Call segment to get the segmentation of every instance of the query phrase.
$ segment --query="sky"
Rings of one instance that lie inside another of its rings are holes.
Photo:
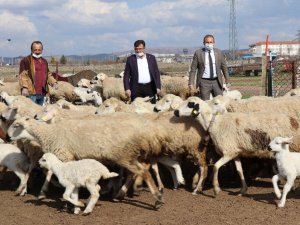
[[[229,48],[229,33],[230,5],[228,0],[133,0],[129,1],[117,0],[20,0],[12,1],[0,0],[0,56],[24,56],[30,54],[30,43],[35,40],[41,40],[44,45],[44,55],[69,55],[73,54],[82,55],[120,52],[133,49],[134,40],[144,39],[148,48],[171,47],[201,47],[203,36],[207,34],[214,34],[216,42],[215,46],[224,50]],[[249,48],[249,45],[260,41],[265,41],[268,34],[271,41],[290,40],[295,40],[300,29],[300,5],[299,0],[236,0],[236,14],[237,44],[240,49]]]

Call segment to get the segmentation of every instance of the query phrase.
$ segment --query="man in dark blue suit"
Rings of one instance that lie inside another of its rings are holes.
[[[155,56],[147,53],[145,53],[145,42],[142,40],[136,40],[134,46],[135,54],[128,57],[125,68],[124,75],[123,79],[125,92],[127,96],[131,98],[132,102],[136,97],[144,97],[148,96],[150,97],[154,97],[152,103],[155,103],[155,95],[160,93],[161,88],[160,75]]]

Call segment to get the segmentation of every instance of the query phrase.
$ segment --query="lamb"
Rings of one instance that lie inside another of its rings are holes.
[[[174,111],[183,101],[180,97],[172,94],[167,94],[155,104],[154,111],[157,112],[161,112]]]
[[[29,175],[28,171],[30,166],[30,162],[26,156],[19,148],[14,145],[10,144],[1,143],[0,146],[0,165],[12,171],[19,177],[20,181],[19,187],[17,188],[16,193],[17,194],[21,196],[24,196],[27,192],[27,183]]]
[[[288,193],[292,187],[296,178],[296,177],[300,176],[300,152],[289,152],[289,144],[292,143],[292,138],[282,137],[276,137],[270,142],[269,147],[273,153],[275,151],[275,156],[277,163],[279,173],[272,177],[272,181],[275,193],[277,198],[282,200],[278,203],[278,207],[284,207],[286,201],[286,197]],[[288,179],[283,189],[283,195],[280,191],[278,185],[278,180],[283,178]]]
[[[106,179],[118,176],[118,173],[111,172],[101,163],[93,159],[85,159],[77,161],[63,162],[57,158],[54,154],[50,153],[45,153],[39,161],[40,165],[45,168],[52,171],[57,177],[61,185],[62,185],[66,188],[63,197],[66,200],[79,207],[83,207],[85,204],[78,200],[78,188],[82,187],[86,187],[91,194],[86,207],[83,213],[85,215],[90,214],[98,200],[100,195],[99,196],[100,187],[98,183],[101,178]],[[78,214],[80,209],[79,210],[75,208],[74,214]],[[72,194],[77,197],[73,198],[72,199]]]
[[[234,100],[238,100],[242,99],[242,95],[240,91],[236,90],[229,90],[229,88],[224,82],[223,89],[224,87],[223,95],[228,97]]]
[[[77,87],[90,88],[91,88],[91,85],[90,80],[83,78],[79,80],[77,84]]]
[[[245,193],[247,189],[247,185],[245,181],[239,157],[249,157],[272,158],[273,154],[265,150],[271,139],[279,135],[289,135],[297,137],[295,144],[293,147],[295,150],[300,149],[300,118],[293,116],[280,113],[259,112],[243,113],[229,113],[222,115],[213,115],[212,109],[207,103],[196,97],[190,97],[178,107],[178,109],[174,112],[176,116],[193,115],[203,128],[203,129],[208,131],[217,151],[222,157],[214,164],[214,175],[213,182],[215,195],[221,191],[218,181],[218,171],[221,166],[233,159],[236,165],[237,170],[240,177],[242,185],[241,194]],[[225,134],[224,136],[224,131],[230,131]]]

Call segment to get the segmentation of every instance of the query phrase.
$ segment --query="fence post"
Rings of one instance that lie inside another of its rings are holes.
[[[269,66],[268,81],[268,96],[273,96],[273,88],[272,73],[272,58],[271,53],[270,51]]]
[[[292,79],[292,89],[297,88],[297,77],[296,76],[297,72],[297,68],[296,61],[293,61],[292,64],[293,68],[292,72],[293,70]]]

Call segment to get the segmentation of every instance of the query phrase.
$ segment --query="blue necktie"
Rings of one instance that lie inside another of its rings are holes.
[[[211,51],[209,51],[209,62],[210,74],[210,78],[213,79],[214,77],[213,68],[213,64],[211,55]]]

